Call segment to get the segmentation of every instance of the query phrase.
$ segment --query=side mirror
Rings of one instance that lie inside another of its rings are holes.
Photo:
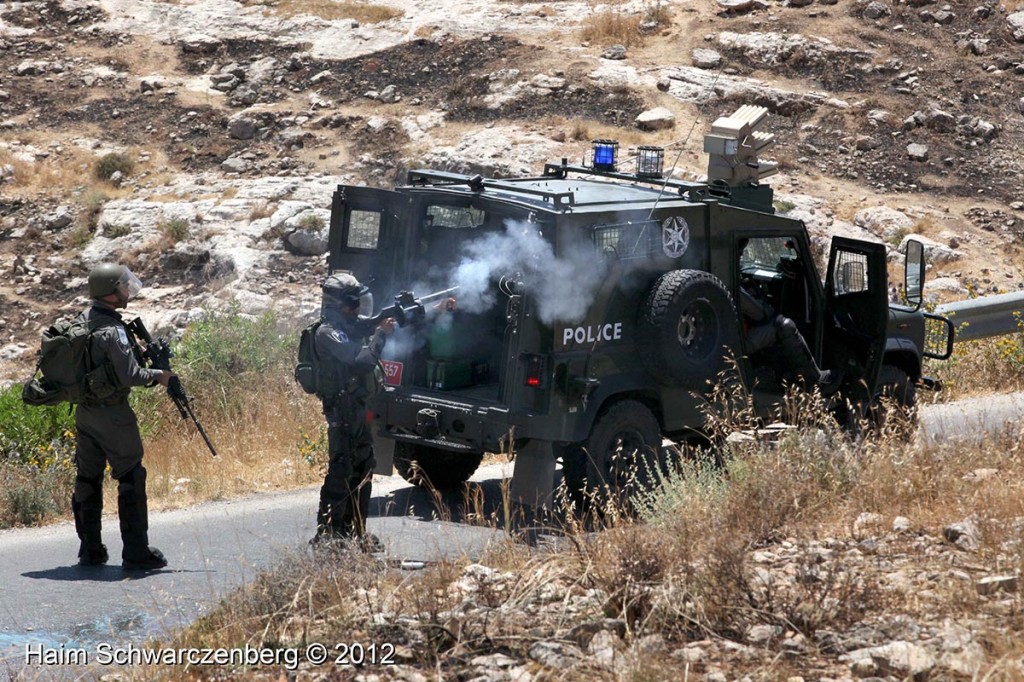
[[[904,289],[907,302],[917,310],[923,303],[923,292],[925,277],[925,270],[924,249],[921,242],[912,239],[907,241],[905,257],[905,274]]]

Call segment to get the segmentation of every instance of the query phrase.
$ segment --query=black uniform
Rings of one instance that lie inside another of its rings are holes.
[[[127,402],[131,387],[154,384],[160,376],[160,371],[141,367],[141,352],[118,312],[101,302],[96,302],[83,313],[91,333],[88,350],[90,368],[105,368],[100,372],[92,372],[86,397],[78,406],[75,413],[77,436],[75,459],[77,474],[72,504],[77,532],[82,544],[79,556],[84,559],[92,552],[93,560],[85,563],[100,563],[105,560],[105,548],[102,561],[97,558],[101,547],[102,484],[105,467],[109,462],[113,479],[118,480],[118,509],[121,535],[124,547],[122,557],[127,562],[143,562],[149,560],[147,501],[145,487],[146,471],[142,464],[143,446],[135,413]]]
[[[747,353],[752,354],[774,345],[778,345],[783,359],[788,367],[797,375],[806,381],[817,382],[821,379],[822,375],[806,342],[793,320],[783,315],[776,313],[770,304],[757,298],[745,288],[740,287],[740,310],[745,320]]]
[[[379,359],[386,340],[385,332],[376,329],[367,341],[363,336],[369,331],[357,320],[335,314],[328,316],[316,331],[315,348],[327,388],[322,397],[323,411],[327,420],[329,461],[324,483],[321,489],[317,521],[317,537],[363,538],[371,493],[372,473],[375,465],[366,402],[380,387]]]

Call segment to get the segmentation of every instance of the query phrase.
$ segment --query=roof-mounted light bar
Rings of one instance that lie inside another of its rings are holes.
[[[592,168],[597,171],[613,172],[616,171],[617,152],[619,144],[617,141],[605,139],[597,139],[592,141]]]
[[[664,156],[664,148],[656,146],[640,146],[637,148],[636,163],[636,175],[640,178],[661,178],[663,174]]]

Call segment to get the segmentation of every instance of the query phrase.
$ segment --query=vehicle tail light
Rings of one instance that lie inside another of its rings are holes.
[[[529,387],[534,388],[542,388],[544,385],[544,375],[546,363],[543,356],[537,355],[528,355],[524,357],[526,368],[524,378],[524,384]]]

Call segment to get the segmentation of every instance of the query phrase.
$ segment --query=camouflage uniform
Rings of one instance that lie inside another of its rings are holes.
[[[141,352],[118,312],[102,301],[96,301],[83,313],[91,333],[88,354],[90,368],[104,367],[104,371],[91,373],[87,397],[78,406],[75,413],[77,440],[75,459],[77,474],[72,504],[77,532],[83,546],[79,555],[85,563],[104,563],[106,550],[102,548],[102,561],[97,554],[101,549],[102,483],[106,464],[110,465],[112,477],[118,481],[118,508],[124,562],[143,562],[149,558],[147,500],[145,488],[146,471],[142,464],[143,446],[136,416],[127,401],[132,386],[150,385],[158,381],[161,371],[141,367]]]
[[[359,319],[348,319],[341,315],[328,314],[316,333],[315,346],[321,369],[331,386],[322,397],[323,411],[327,421],[329,462],[320,497],[317,519],[317,538],[365,538],[365,524],[369,509],[372,475],[375,464],[366,400],[380,388],[379,359],[386,340],[386,334],[378,329],[364,342],[367,331]]]

